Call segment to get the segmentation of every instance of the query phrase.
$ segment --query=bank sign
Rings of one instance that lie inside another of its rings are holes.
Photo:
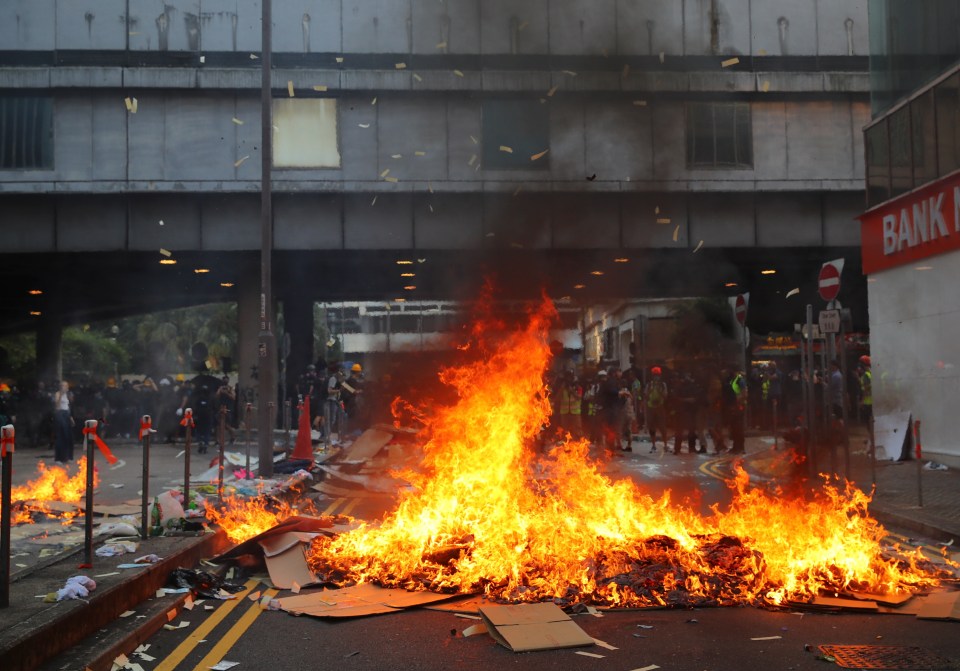
[[[960,248],[960,171],[945,178],[883,204],[861,215],[862,266],[864,274],[870,274]]]

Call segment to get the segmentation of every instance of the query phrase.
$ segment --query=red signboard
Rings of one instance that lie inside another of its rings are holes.
[[[821,269],[818,278],[818,290],[822,299],[826,301],[832,301],[837,297],[840,287],[840,271],[837,266],[831,263],[824,263]]]
[[[870,274],[960,248],[960,170],[922,188],[889,201],[861,215],[862,264],[864,273]]]

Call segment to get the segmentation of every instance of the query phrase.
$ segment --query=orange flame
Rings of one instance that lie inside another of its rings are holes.
[[[748,475],[740,469],[731,485],[735,499],[726,512],[715,508],[709,517],[671,500],[669,491],[656,500],[629,480],[611,481],[589,457],[587,441],[569,441],[538,457],[530,446],[550,414],[543,379],[550,357],[546,331],[554,313],[550,304],[531,315],[525,329],[504,335],[501,345],[491,343],[489,322],[472,330],[476,342],[469,350],[482,356],[472,364],[442,370],[440,380],[456,389],[458,401],[425,418],[423,470],[402,475],[412,486],[380,524],[314,541],[307,559],[315,573],[335,582],[372,581],[389,586],[449,592],[482,592],[504,601],[546,600],[632,606],[707,603],[781,603],[848,588],[892,593],[937,584],[933,571],[918,566],[919,554],[907,561],[886,557],[880,546],[883,528],[866,514],[867,496],[849,485],[843,492],[828,484],[815,500],[786,500],[749,487]]]
[[[210,506],[207,510],[207,519],[222,528],[233,543],[241,543],[272,528],[290,516],[314,512],[312,504],[309,500],[302,500],[294,507],[283,501],[261,495],[247,500],[230,495],[224,498],[222,511]]]
[[[50,467],[40,460],[37,465],[39,474],[36,478],[22,485],[14,486],[11,493],[11,501],[14,505],[19,502],[29,502],[30,510],[51,514],[57,514],[69,519],[76,516],[76,512],[72,514],[52,511],[44,504],[49,501],[60,501],[68,503],[78,503],[84,497],[86,490],[86,458],[82,457],[77,462],[78,470],[72,477],[66,467],[57,465]],[[20,506],[13,514],[12,524],[33,523],[29,510]],[[94,488],[99,485],[99,473],[94,469]]]

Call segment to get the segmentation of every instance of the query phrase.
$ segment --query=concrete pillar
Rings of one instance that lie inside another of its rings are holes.
[[[59,314],[48,308],[43,313],[40,317],[36,333],[36,364],[38,380],[49,384],[54,383],[62,378],[62,336],[63,326]]]
[[[315,361],[313,349],[314,317],[313,306],[314,302],[310,296],[300,293],[283,296],[284,328],[290,336],[290,353],[287,359],[287,385],[288,393],[292,394],[298,378],[303,373],[307,366]]]
[[[259,364],[258,349],[260,281],[257,263],[248,263],[240,273],[237,285],[238,293],[238,342],[237,349],[239,381],[241,392],[245,394],[251,389],[254,396],[241,398],[242,402],[255,402],[257,384],[252,375],[253,371]]]

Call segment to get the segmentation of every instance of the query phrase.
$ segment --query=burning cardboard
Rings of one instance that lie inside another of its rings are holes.
[[[515,652],[525,652],[541,650],[587,646],[594,645],[594,639],[585,632],[565,613],[553,603],[539,603],[497,606],[485,606],[478,611],[492,637],[503,646]]]

